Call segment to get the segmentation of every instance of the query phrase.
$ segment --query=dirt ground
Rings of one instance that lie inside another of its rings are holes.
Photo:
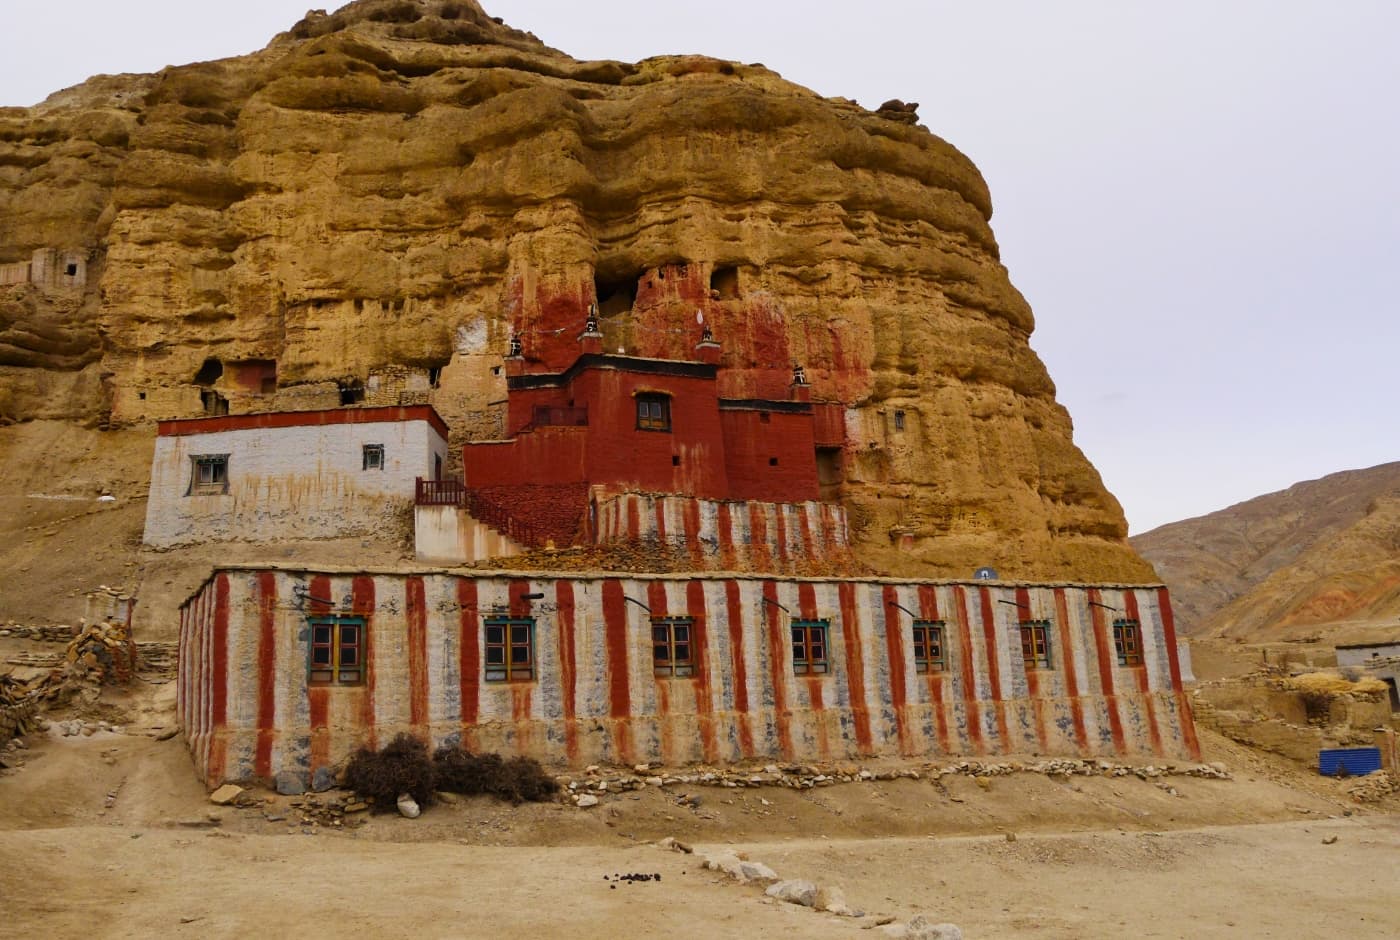
[[[173,684],[155,679],[108,695],[85,714],[121,725],[121,731],[64,737],[56,725],[3,756],[18,766],[0,774],[0,919],[7,935],[58,937],[235,937],[267,935],[399,937],[524,936],[595,937],[660,930],[679,936],[858,937],[880,917],[908,918],[919,912],[961,925],[967,937],[1298,937],[1331,934],[1342,924],[1351,937],[1390,937],[1400,932],[1400,803],[1360,806],[1346,797],[1345,783],[1311,776],[1286,761],[1206,734],[1207,759],[1227,763],[1234,779],[1014,775],[852,783],[810,790],[673,786],[607,795],[591,810],[555,803],[514,807],[481,797],[433,807],[417,820],[371,815],[353,832],[306,825],[291,798],[258,791],[261,802],[245,808],[210,805],[179,739],[157,740],[172,725]],[[697,854],[711,848],[738,850],[788,876],[839,887],[864,917],[844,918],[776,902],[700,867]],[[667,835],[693,844],[697,855],[668,851],[654,843]],[[616,883],[611,877],[632,872],[662,875],[661,881]]]

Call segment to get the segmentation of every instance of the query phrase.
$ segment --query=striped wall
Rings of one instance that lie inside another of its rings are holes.
[[[813,501],[794,503],[707,500],[682,496],[624,493],[598,501],[595,542],[601,543],[657,539],[687,551],[700,567],[718,570],[790,571],[800,569],[804,564],[843,559],[849,550],[845,507],[835,504]]]
[[[1012,584],[687,576],[466,576],[444,573],[328,573],[222,568],[181,609],[178,707],[194,761],[207,784],[338,766],[361,743],[381,744],[402,730],[483,750],[532,755],[550,764],[728,762],[750,758],[804,760],[888,756],[1037,754],[1198,756],[1193,724],[1181,687],[1170,604],[1164,587],[1029,586]],[[307,687],[307,614],[327,612],[366,616],[368,677],[363,687]],[[489,683],[483,680],[482,618],[495,609],[535,618],[535,682]],[[650,616],[693,616],[697,661],[692,678],[657,678],[651,669]],[[797,677],[793,671],[789,626],[792,618],[829,619],[830,675]],[[946,672],[915,672],[908,611],[946,622]],[[1032,618],[1052,621],[1052,668],[1027,671],[1022,662],[1017,621]],[[1141,620],[1145,662],[1139,667],[1118,666],[1110,628],[1115,615]]]

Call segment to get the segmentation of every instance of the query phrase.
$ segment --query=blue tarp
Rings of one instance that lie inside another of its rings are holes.
[[[1319,751],[1319,773],[1328,776],[1337,776],[1344,769],[1348,776],[1360,776],[1381,770],[1381,757],[1379,748],[1371,748],[1323,749]]]

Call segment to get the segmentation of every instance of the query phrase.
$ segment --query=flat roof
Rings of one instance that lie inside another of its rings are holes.
[[[376,406],[368,407],[352,406],[330,409],[257,413],[163,420],[158,423],[158,436],[181,436],[237,430],[391,422],[426,421],[446,440],[449,434],[446,423],[431,405]]]
[[[411,576],[446,575],[461,577],[518,580],[598,580],[602,579],[672,581],[706,580],[713,581],[741,580],[798,583],[859,583],[979,587],[993,587],[1003,589],[1032,588],[1066,588],[1120,590],[1154,590],[1166,587],[1161,583],[1091,583],[1087,582],[913,578],[871,575],[855,577],[794,576],[735,571],[649,572],[597,570],[496,569],[421,565],[371,566],[313,565],[281,562],[262,563],[232,563],[216,565],[179,606],[184,607],[219,573],[269,571],[325,575]]]
[[[1395,646],[1400,646],[1400,638],[1378,642],[1347,644],[1340,644],[1335,646],[1334,649],[1360,649],[1377,648]]]

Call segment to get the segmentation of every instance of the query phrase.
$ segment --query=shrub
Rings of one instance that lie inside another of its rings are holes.
[[[499,754],[491,753],[477,755],[445,743],[432,755],[438,789],[467,795],[486,794],[515,803],[546,801],[559,791],[558,784],[536,760],[526,757],[502,758]]]
[[[372,798],[376,812],[394,809],[399,794],[408,793],[423,808],[431,805],[435,784],[434,765],[429,756],[426,743],[406,733],[400,733],[379,752],[363,746],[351,758],[346,769],[346,784],[360,796]]]

